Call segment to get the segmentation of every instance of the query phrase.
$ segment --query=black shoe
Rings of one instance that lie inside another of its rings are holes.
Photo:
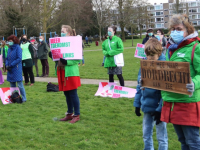
[[[37,74],[37,77],[39,77],[39,74]]]
[[[104,63],[102,63],[102,66],[104,66]]]
[[[42,75],[39,77],[44,77],[46,75]]]

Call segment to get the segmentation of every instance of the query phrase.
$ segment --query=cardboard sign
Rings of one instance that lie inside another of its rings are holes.
[[[11,98],[10,98],[13,91],[17,90],[19,93],[20,94],[19,88],[17,87],[10,87],[12,88],[8,87],[6,88],[0,88],[0,96],[1,100],[4,105],[7,104],[8,104],[12,103]]]
[[[96,96],[109,97],[113,98],[117,98],[124,97],[131,98],[135,97],[136,91],[137,93],[136,89],[129,88],[120,86],[117,86],[116,83],[110,82],[101,82],[100,81],[98,90],[95,95]]]
[[[52,54],[53,61],[57,61],[61,58],[63,58],[67,60],[82,59],[82,37],[80,36],[70,36],[66,37],[59,37],[51,38],[49,39],[50,47]]]
[[[137,43],[137,45],[134,57],[141,58],[145,58],[146,56],[144,49],[145,45]]]
[[[141,72],[142,86],[145,87],[155,89],[172,92],[175,93],[191,95],[191,93],[187,91],[186,84],[191,83],[190,74],[190,64],[187,62],[182,62],[162,61],[158,61],[144,60],[140,60],[141,66]]]

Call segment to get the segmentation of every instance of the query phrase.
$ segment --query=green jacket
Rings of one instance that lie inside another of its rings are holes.
[[[114,55],[116,55],[122,53],[124,51],[123,44],[122,40],[118,37],[117,36],[113,36],[111,40],[109,38],[103,42],[102,47],[103,52],[104,56],[106,56],[104,64],[105,69],[106,68],[111,67],[115,67],[117,66],[114,61]],[[110,47],[109,44],[109,40],[110,42]],[[111,50],[110,48],[111,46]]]
[[[195,43],[197,43],[197,41],[195,41],[179,49],[174,52],[170,59],[169,59],[168,55],[168,51],[167,50],[166,57],[166,61],[170,61],[185,62],[189,62],[190,64],[190,74],[195,85],[195,90],[192,97],[190,97],[187,95],[174,93],[170,92],[162,91],[162,97],[164,101],[171,102],[178,102],[187,103],[196,102],[200,101],[200,44],[199,44],[196,46],[193,60],[193,62],[192,64],[191,58],[192,50]]]
[[[5,58],[7,58],[8,48],[8,46],[6,45],[4,46],[5,52]],[[3,47],[0,47],[0,54],[3,55]]]
[[[67,65],[65,67],[65,77],[76,76],[80,76],[78,64],[80,61],[81,60],[67,60]]]

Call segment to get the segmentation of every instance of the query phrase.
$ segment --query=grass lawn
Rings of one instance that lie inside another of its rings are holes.
[[[99,46],[95,46],[95,44],[93,41],[90,48],[85,48],[84,51],[85,66],[80,66],[80,74],[81,78],[96,79],[108,79],[107,69],[101,66],[101,65],[103,61],[103,56],[101,48],[101,42]],[[128,48],[131,47],[132,43],[132,41],[131,40],[127,40],[124,43],[125,50],[124,51],[124,57],[125,65],[123,68],[123,76],[125,80],[137,80],[137,76],[140,65],[139,61],[141,60],[139,59],[134,57],[135,49],[135,48]],[[48,59],[50,70],[49,76],[52,77],[56,77],[55,74],[55,70],[54,68],[55,64],[50,58]],[[39,75],[42,75],[42,68],[40,60],[38,60],[39,71]],[[134,39],[134,47],[137,43],[141,43],[142,39]],[[33,68],[34,74],[36,77],[35,65]],[[95,51],[87,51],[89,50],[97,50]],[[118,80],[116,76],[115,79],[117,79]],[[129,49],[126,49],[127,46],[127,48]]]
[[[79,88],[78,92],[81,104],[81,120],[74,124],[70,124],[67,122],[63,122],[55,121],[59,118],[64,117],[64,113],[68,110],[63,92],[51,93],[46,93],[46,83],[40,83],[36,82],[33,87],[26,86],[25,88],[27,96],[27,102],[22,104],[12,104],[4,105],[0,103],[1,122],[0,125],[0,150],[67,150],[65,149],[75,150],[143,150],[142,127],[142,117],[138,117],[134,114],[133,99],[122,98],[118,99],[95,97],[94,95],[98,87],[97,85],[83,85]],[[178,141],[172,125],[168,123],[169,150],[181,150],[180,144]],[[158,144],[156,140],[155,129],[154,130],[154,141],[155,149],[158,149]],[[6,81],[1,87],[9,87],[9,83]]]

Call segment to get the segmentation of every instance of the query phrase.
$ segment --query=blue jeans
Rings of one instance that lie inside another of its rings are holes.
[[[154,116],[151,116],[151,113],[144,113],[143,122],[143,134],[144,146],[144,150],[154,150],[153,141],[153,137],[152,139],[153,133],[153,128],[155,123],[154,118]],[[158,150],[167,150],[168,148],[168,141],[167,132],[166,123],[164,122],[162,122],[157,125],[156,126],[156,132],[157,138],[159,145],[159,146]]]
[[[23,81],[18,81],[20,82],[17,82],[18,87],[20,91],[20,93],[22,96],[22,100],[24,103],[27,99],[26,98],[26,93],[23,85]],[[16,82],[10,82],[10,86],[12,87],[16,87]]]
[[[82,56],[82,64],[86,64],[84,62],[84,56]],[[80,62],[79,63],[80,65]]]
[[[68,113],[73,113],[74,111],[74,115],[80,115],[80,103],[79,98],[77,93],[77,89],[73,89],[75,90],[65,91],[64,92],[65,97],[66,95],[66,100],[68,108],[67,114]]]
[[[104,56],[103,61],[104,64],[105,60],[106,56]]]
[[[178,139],[181,143],[181,149],[184,150],[200,150],[200,142],[199,131],[199,127],[192,126],[188,126],[178,125],[173,124],[175,130],[178,136]]]

